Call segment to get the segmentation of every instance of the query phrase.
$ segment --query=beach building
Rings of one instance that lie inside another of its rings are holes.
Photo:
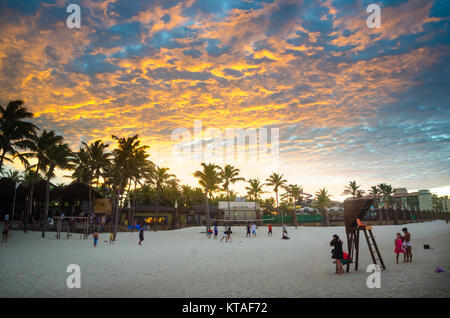
[[[394,206],[405,209],[411,209],[425,211],[433,211],[433,206],[432,195],[429,190],[426,189],[415,192],[408,193],[407,188],[398,188],[393,190],[394,192],[392,196],[394,201]]]

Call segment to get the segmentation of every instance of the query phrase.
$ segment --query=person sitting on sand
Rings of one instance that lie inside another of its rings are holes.
[[[396,255],[396,262],[398,265],[399,254],[402,253],[404,254],[404,262],[406,262],[406,252],[403,248],[403,239],[400,233],[397,233],[397,236],[395,240],[394,241],[394,245],[395,249],[394,252]]]
[[[401,230],[404,232],[404,237],[406,245],[406,262],[412,262],[412,251],[411,235],[408,231],[406,227]]]
[[[93,247],[97,247],[97,243],[98,241],[99,235],[97,231],[97,229],[95,229],[95,231],[93,235],[93,241],[94,239]]]
[[[334,247],[332,251],[332,258],[336,260],[336,274],[340,275],[344,273],[342,262],[344,256],[342,246],[343,244],[339,237],[335,234],[334,233],[332,241],[330,242],[330,246]]]
[[[283,233],[282,239],[286,240],[289,239],[291,239],[287,236],[287,232],[285,233]]]

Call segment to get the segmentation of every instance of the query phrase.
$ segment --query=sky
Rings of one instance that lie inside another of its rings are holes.
[[[111,135],[130,136],[137,134],[149,148],[150,159],[159,165],[167,167],[184,183],[197,186],[193,173],[206,158],[198,155],[181,156],[174,151],[176,145],[194,146],[203,139],[205,149],[226,143],[218,138],[229,129],[267,129],[269,146],[276,145],[272,158],[261,152],[258,157],[231,162],[240,169],[242,177],[266,179],[272,172],[282,173],[290,184],[296,183],[312,194],[324,186],[334,198],[342,201],[344,186],[354,179],[365,189],[382,182],[412,190],[430,189],[441,195],[450,195],[450,1],[444,0],[359,0],[272,0],[153,0],[96,0],[66,1],[2,0],[0,6],[0,105],[20,98],[35,115],[34,122],[43,129],[52,129],[61,134],[75,151],[82,143],[101,139],[112,144]],[[73,2],[81,7],[81,28],[68,28],[66,7]],[[371,3],[380,5],[381,28],[369,28],[366,21],[370,15],[365,9]],[[227,162],[222,152],[217,151],[207,160]],[[195,138],[194,127],[201,120],[203,138]],[[234,189],[244,195],[245,182],[234,185]],[[58,171],[58,179],[68,182],[66,172]],[[179,130],[192,138],[180,141]],[[14,163],[13,168],[20,169],[20,163]]]

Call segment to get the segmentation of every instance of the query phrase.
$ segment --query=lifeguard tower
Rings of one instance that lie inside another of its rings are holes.
[[[348,246],[348,253],[350,257],[355,265],[355,270],[358,270],[359,249],[360,243],[360,231],[363,231],[367,242],[370,254],[372,258],[373,264],[379,265],[385,270],[385,266],[382,257],[376,243],[375,238],[372,232],[372,227],[363,224],[362,220],[375,200],[372,198],[349,198],[344,201],[344,219],[346,230]],[[347,262],[347,267],[346,271],[349,272],[351,262]]]

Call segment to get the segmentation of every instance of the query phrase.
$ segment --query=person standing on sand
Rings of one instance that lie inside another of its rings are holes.
[[[110,245],[113,244],[113,231],[111,231],[110,234],[110,240],[109,241]]]
[[[137,244],[141,245],[143,244],[141,244],[144,239],[144,230],[142,226],[139,231],[139,243]]]
[[[246,237],[250,237],[251,236],[250,231],[250,224],[247,224],[247,228]]]
[[[220,238],[220,242],[224,241],[222,240],[225,239],[227,244],[229,235],[228,230],[225,230],[223,233],[223,235],[221,239]]]
[[[4,228],[2,232],[3,236],[2,241],[3,242],[7,243],[8,239],[9,231],[9,225],[10,224],[6,223],[4,224]]]
[[[93,247],[97,247],[97,243],[98,241],[99,235],[97,231],[97,229],[95,229],[95,231],[93,235],[93,241],[94,239]]]
[[[404,237],[406,244],[406,262],[412,262],[412,250],[411,235],[408,231],[406,227],[401,230],[404,232]]]
[[[403,239],[400,233],[397,233],[397,237],[394,241],[394,245],[395,249],[394,252],[396,255],[396,264],[398,264],[399,254],[402,253],[404,254],[404,264],[406,261],[406,252],[403,248]]]
[[[254,222],[252,225],[252,233],[253,237],[256,237],[256,225]]]
[[[218,230],[217,223],[215,223],[214,230],[214,239],[217,239],[218,234]]]
[[[270,223],[268,226],[268,236],[272,236],[272,226]]]
[[[344,273],[343,266],[342,267],[343,251],[342,246],[343,244],[339,237],[335,234],[334,233],[332,241],[330,242],[330,246],[334,247],[332,251],[332,258],[335,259],[336,267],[336,274],[340,275]]]

